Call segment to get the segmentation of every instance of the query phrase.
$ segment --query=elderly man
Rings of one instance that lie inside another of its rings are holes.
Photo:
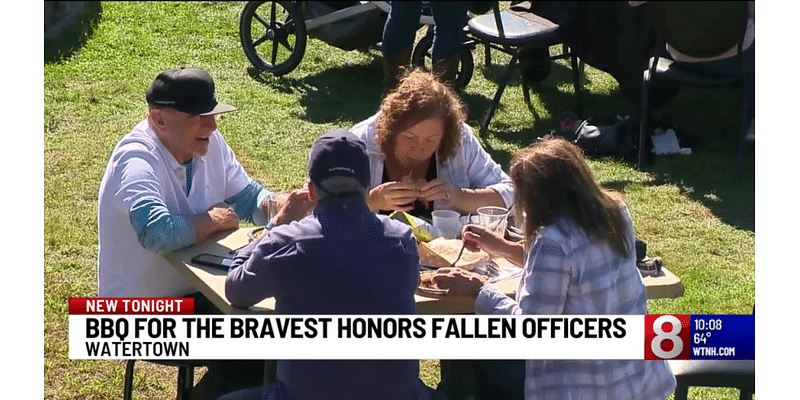
[[[317,202],[313,214],[297,222],[276,227],[238,252],[228,273],[225,289],[227,298],[235,305],[247,307],[269,297],[275,297],[277,314],[415,314],[414,294],[419,281],[419,261],[416,243],[409,227],[399,222],[371,212],[366,201],[370,177],[369,160],[364,143],[350,132],[338,129],[321,136],[312,146],[308,167],[310,180],[309,197]],[[418,360],[278,360],[277,374],[279,382],[266,387],[230,394],[224,399],[285,398],[293,400],[318,399],[390,399],[405,400],[430,398],[429,390],[419,379]]]
[[[149,115],[118,142],[110,158],[100,186],[98,205],[98,295],[104,297],[167,297],[190,296],[195,297],[197,313],[220,313],[166,261],[162,254],[203,241],[216,232],[237,227],[239,219],[262,224],[279,224],[302,217],[311,210],[306,191],[294,191],[273,216],[268,209],[270,192],[248,176],[217,129],[215,115],[237,110],[233,107],[216,101],[214,80],[206,71],[184,67],[165,71],[158,75],[146,93]],[[193,393],[202,398],[216,369],[209,365],[209,371]],[[207,392],[208,399],[240,386],[235,386]],[[255,371],[252,376],[262,379]]]

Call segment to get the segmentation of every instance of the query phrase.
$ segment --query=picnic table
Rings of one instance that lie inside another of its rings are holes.
[[[275,298],[268,298],[246,309],[231,305],[225,296],[224,290],[226,274],[226,270],[193,264],[191,259],[200,254],[209,254],[232,258],[232,251],[246,245],[250,239],[248,234],[258,228],[245,227],[217,233],[206,241],[165,255],[166,259],[192,284],[221,311],[226,314],[261,313],[273,313],[275,309]],[[463,296],[437,295],[422,294],[418,293],[415,297],[418,314],[474,314],[474,300]],[[682,296],[684,289],[679,278],[664,267],[658,276],[643,278],[648,299],[663,298],[673,298]],[[513,297],[518,287],[520,277],[516,276],[494,283],[500,290]],[[505,260],[499,259],[495,261],[500,265],[510,265]]]

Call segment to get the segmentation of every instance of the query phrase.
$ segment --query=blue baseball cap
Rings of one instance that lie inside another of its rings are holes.
[[[370,173],[369,159],[364,142],[346,129],[334,129],[320,136],[314,143],[311,148],[308,165],[308,171],[309,177],[314,184],[321,187],[323,182],[334,176],[349,177],[353,178],[365,189],[369,187]]]

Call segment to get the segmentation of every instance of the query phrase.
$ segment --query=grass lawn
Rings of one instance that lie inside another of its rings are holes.
[[[144,92],[159,71],[182,65],[201,67],[215,76],[218,99],[241,110],[219,118],[219,128],[247,171],[266,186],[282,191],[297,187],[304,181],[308,147],[318,135],[334,127],[349,127],[377,111],[382,73],[381,58],[376,51],[343,51],[311,38],[299,68],[281,78],[253,70],[240,47],[237,24],[244,2],[103,2],[103,16],[94,34],[79,53],[60,63],[44,66],[44,397],[50,399],[107,399],[121,396],[124,361],[69,361],[67,298],[96,295],[96,263],[97,241],[96,212],[98,188],[107,160],[116,142],[146,115]],[[621,191],[629,201],[637,235],[648,243],[648,255],[662,257],[665,266],[681,278],[687,291],[682,298],[650,300],[650,313],[741,314],[752,312],[755,296],[755,195],[753,151],[748,151],[743,179],[734,179],[736,130],[723,126],[698,138],[700,145],[691,156],[659,157],[647,173],[616,159],[591,159],[591,164],[601,185]],[[558,114],[574,108],[570,70],[565,64],[557,64],[550,77],[531,92],[534,113],[524,105],[518,77],[511,81],[483,144],[506,169],[512,154],[556,127]],[[475,52],[475,74],[462,97],[469,108],[469,122],[476,132],[494,93],[499,66],[484,68],[482,53]],[[588,115],[612,115],[626,112],[613,78],[588,66],[584,111]],[[138,362],[134,383],[135,399],[161,399],[174,397],[175,369]],[[701,92],[687,95],[676,112],[685,121],[705,121],[693,111],[715,102],[715,95]],[[729,399],[738,397],[732,389],[693,389],[694,398]],[[422,360],[421,377],[431,387],[438,382],[438,360]],[[722,101],[721,112],[732,112]]]

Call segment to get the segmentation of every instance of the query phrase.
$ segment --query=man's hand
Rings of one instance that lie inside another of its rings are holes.
[[[231,208],[218,205],[214,205],[206,212],[189,216],[190,221],[195,228],[196,238],[196,242],[202,242],[216,232],[229,229],[238,228],[239,222],[235,212]]]
[[[287,224],[293,221],[298,221],[310,214],[315,205],[311,200],[309,196],[309,190],[305,188],[294,190],[287,195],[276,197],[276,207],[278,210],[275,216],[273,216],[272,221],[275,225]]]

